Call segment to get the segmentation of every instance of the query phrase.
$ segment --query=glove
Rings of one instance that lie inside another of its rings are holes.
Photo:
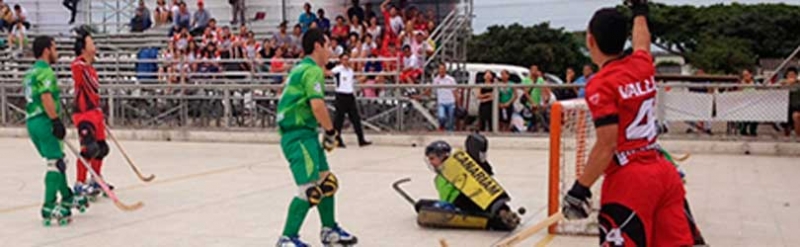
[[[626,5],[632,10],[633,14],[634,17],[639,16],[647,16],[649,12],[648,0],[625,0],[625,5]]]
[[[326,130],[323,137],[323,142],[322,144],[324,149],[328,152],[330,152],[335,149],[335,148],[338,144],[337,138],[336,138],[338,134],[335,130]]]
[[[52,132],[55,137],[60,140],[63,140],[66,134],[66,130],[65,127],[61,121],[60,118],[56,118],[51,120],[52,122]]]
[[[564,198],[564,205],[562,209],[562,212],[565,218],[570,219],[583,219],[588,217],[591,210],[591,205],[589,201],[591,197],[591,191],[586,187],[575,181],[573,186]]]

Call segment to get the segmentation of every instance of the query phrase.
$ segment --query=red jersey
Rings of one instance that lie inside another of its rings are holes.
[[[657,134],[656,111],[656,86],[654,78],[655,71],[652,58],[649,52],[639,50],[629,56],[608,62],[600,71],[589,80],[586,87],[586,100],[596,127],[612,124],[618,124],[618,135],[615,156],[617,164],[624,166],[632,160],[658,155],[656,141]],[[616,167],[612,165],[606,172]]]
[[[79,55],[71,64],[72,77],[74,81],[74,85],[75,101],[74,105],[75,109],[75,113],[80,113],[100,108],[99,82],[96,70],[81,57]]]

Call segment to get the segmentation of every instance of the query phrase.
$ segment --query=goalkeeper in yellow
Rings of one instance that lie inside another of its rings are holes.
[[[317,206],[322,223],[321,238],[323,246],[349,246],[357,244],[357,238],[344,230],[336,223],[334,212],[334,196],[338,187],[338,182],[328,165],[324,150],[331,151],[337,146],[336,139],[337,134],[332,124],[324,99],[324,72],[321,67],[329,60],[328,38],[318,29],[311,29],[303,35],[302,44],[306,57],[290,71],[278,108],[277,122],[281,139],[281,148],[289,164],[295,182],[299,188],[298,193],[291,201],[285,226],[282,235],[277,243],[277,247],[304,247],[308,245],[300,241],[298,233],[310,208]],[[320,144],[318,133],[319,126],[324,130],[324,135]]]

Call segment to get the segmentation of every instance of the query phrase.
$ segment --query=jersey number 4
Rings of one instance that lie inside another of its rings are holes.
[[[645,139],[652,141],[657,135],[656,113],[655,98],[651,98],[646,100],[642,103],[634,120],[626,129],[626,139],[630,140]]]

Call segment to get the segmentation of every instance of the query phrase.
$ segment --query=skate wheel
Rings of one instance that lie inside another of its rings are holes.
[[[43,222],[43,226],[48,227],[49,227],[53,224],[52,223],[51,219],[44,219]]]
[[[65,226],[67,225],[71,222],[71,218],[67,217],[68,218],[63,218],[59,219],[58,224],[59,222],[59,226]]]
[[[81,213],[85,213],[87,208],[86,206],[80,206],[79,208],[78,206],[78,211]]]

